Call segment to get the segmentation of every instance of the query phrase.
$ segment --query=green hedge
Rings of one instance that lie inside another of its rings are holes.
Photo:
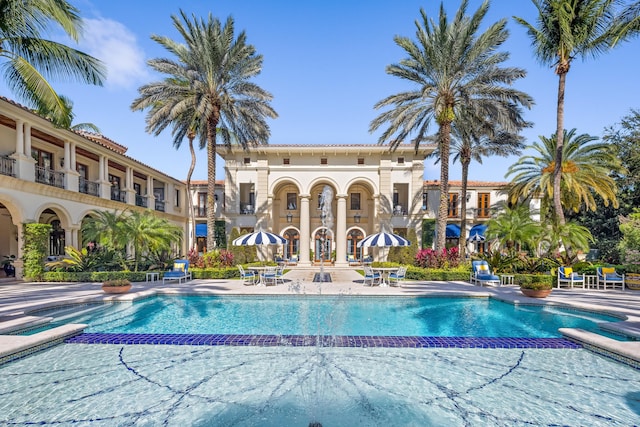
[[[113,280],[126,279],[132,282],[140,282],[146,280],[146,272],[118,271],[103,271],[99,272],[45,272],[43,275],[43,281],[50,282],[103,282],[109,280]]]

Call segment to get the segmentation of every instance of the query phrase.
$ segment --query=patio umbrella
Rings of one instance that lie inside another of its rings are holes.
[[[243,235],[233,240],[232,244],[235,246],[264,245],[275,245],[288,243],[286,239],[276,234],[265,231],[259,230],[257,231]]]
[[[474,233],[474,234],[470,236],[467,240],[470,242],[475,242],[473,243],[479,242],[483,242],[485,241],[485,237],[484,236],[479,234],[480,233]]]
[[[364,239],[357,243],[357,247],[380,247],[403,246],[409,246],[411,242],[403,237],[396,234],[384,232],[380,232],[368,236]]]

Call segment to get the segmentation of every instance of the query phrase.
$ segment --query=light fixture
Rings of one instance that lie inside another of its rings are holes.
[[[293,218],[293,214],[292,216],[291,212],[288,212],[286,216],[286,219],[288,223],[291,223]]]
[[[360,223],[361,217],[362,216],[358,213],[357,212],[354,216],[354,222],[356,223]]]
[[[64,167],[65,159],[64,157],[60,157],[60,167]]]
[[[470,201],[471,197],[471,193],[467,192],[466,195],[466,202],[468,203]]]

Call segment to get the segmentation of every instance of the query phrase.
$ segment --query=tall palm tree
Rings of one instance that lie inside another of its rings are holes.
[[[84,53],[57,42],[44,39],[43,34],[51,29],[52,25],[58,25],[72,40],[78,40],[82,22],[77,9],[65,0],[43,0],[35,1],[13,0],[1,0],[0,5],[0,56],[7,60],[3,66],[6,85],[19,97],[23,99],[34,108],[49,112],[56,121],[68,119],[68,110],[63,101],[48,82],[48,78],[60,78],[65,81],[75,79],[89,84],[102,85],[106,72],[100,61]]]
[[[527,246],[533,246],[536,240],[541,233],[541,228],[540,224],[532,219],[530,210],[528,204],[522,204],[511,207],[507,206],[494,218],[488,221],[486,235],[488,239],[496,239],[501,247],[505,248],[508,252],[513,253]]]
[[[387,66],[386,72],[416,85],[417,89],[389,96],[375,104],[376,109],[391,107],[373,120],[369,126],[372,133],[387,122],[388,126],[379,139],[380,145],[388,141],[392,150],[409,138],[414,133],[412,141],[417,149],[428,138],[427,131],[434,120],[437,125],[441,168],[440,177],[440,199],[437,222],[436,250],[441,250],[445,247],[448,195],[448,174],[450,151],[450,136],[452,124],[460,120],[462,109],[467,110],[469,115],[490,119],[504,127],[506,131],[518,131],[512,126],[518,106],[531,107],[532,99],[527,95],[508,86],[526,75],[523,69],[499,66],[510,57],[508,53],[496,51],[508,37],[505,19],[492,24],[483,34],[478,34],[482,21],[488,10],[489,2],[485,1],[471,17],[466,16],[468,0],[463,0],[453,20],[450,24],[442,3],[440,7],[439,21],[430,20],[421,8],[421,21],[416,21],[416,42],[406,37],[397,36],[393,39],[409,56],[398,63]]]
[[[55,115],[50,112],[43,109],[45,107],[41,107],[35,112],[52,121],[55,126],[65,129],[76,131],[83,131],[92,132],[97,134],[101,133],[100,129],[95,124],[88,122],[79,123],[73,124],[73,120],[75,116],[73,112],[73,101],[64,95],[59,95],[60,100],[61,100],[66,112],[62,118],[60,115]]]
[[[249,80],[261,73],[263,57],[257,53],[253,45],[247,44],[245,32],[234,37],[234,21],[230,16],[224,25],[210,14],[206,21],[193,16],[191,20],[180,10],[180,16],[172,16],[174,26],[185,42],[179,43],[167,37],[155,35],[151,37],[175,56],[176,60],[159,58],[147,62],[156,71],[169,77],[161,81],[148,84],[139,88],[140,95],[131,105],[132,110],[142,110],[150,108],[147,118],[147,125],[156,129],[156,134],[172,122],[181,121],[190,125],[179,126],[174,134],[174,143],[179,145],[189,131],[195,131],[202,147],[206,145],[208,185],[207,206],[207,248],[215,247],[215,212],[214,205],[216,168],[217,134],[221,137],[224,144],[230,146],[233,141],[245,148],[267,143],[270,133],[266,118],[276,118],[277,114],[270,105],[273,96]],[[195,129],[190,126],[194,123],[202,124]],[[153,108],[160,103],[165,108]],[[193,120],[183,120],[189,116]]]
[[[518,17],[513,18],[525,27],[532,41],[534,53],[542,64],[555,66],[555,72],[558,76],[556,127],[557,144],[553,166],[553,210],[562,225],[566,221],[562,207],[562,174],[564,135],[564,105],[566,78],[574,58],[595,56],[608,50],[620,41],[637,34],[633,29],[633,25],[625,28],[625,24],[631,24],[638,20],[629,16],[637,15],[638,11],[631,6],[621,11],[617,8],[621,3],[615,0],[532,0],[538,11],[537,27]]]
[[[613,147],[605,143],[592,143],[598,138],[586,134],[576,135],[576,128],[565,132],[562,156],[563,160],[561,180],[562,196],[561,203],[564,209],[578,211],[581,206],[593,211],[597,208],[594,193],[599,194],[606,206],[610,203],[617,208],[617,187],[615,179],[611,176],[612,172],[625,172]],[[508,169],[505,177],[513,176],[509,193],[509,201],[513,203],[532,197],[538,197],[542,199],[543,210],[548,211],[554,190],[555,162],[558,138],[554,134],[549,138],[540,136],[540,141],[526,148],[537,153],[522,157]]]

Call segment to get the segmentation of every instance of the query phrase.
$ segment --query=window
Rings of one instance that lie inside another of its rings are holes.
[[[427,210],[428,206],[428,194],[427,192],[423,192],[422,197],[422,208],[423,210]]]
[[[45,169],[52,169],[53,157],[52,153],[47,152],[36,148],[32,148],[32,156],[35,161],[36,159],[36,164],[41,167]]]
[[[320,164],[323,165],[327,165],[328,163],[327,158],[321,158],[320,160]]]
[[[134,183],[133,186],[134,190],[137,196],[138,195],[142,195],[141,192],[141,185],[138,183]]]
[[[120,177],[113,175],[109,174],[109,177],[108,177],[110,184],[111,182],[112,187],[119,189],[121,188],[121,181]]]
[[[164,188],[155,188],[154,191],[154,197],[156,200],[157,201],[163,201],[165,200],[164,193]]]
[[[458,193],[449,193],[448,213],[448,217],[453,218],[458,217],[458,197],[459,199]]]
[[[478,195],[477,216],[481,218],[488,218],[490,215],[490,193],[479,193]]]
[[[81,178],[88,179],[88,168],[86,165],[78,163],[76,163],[76,170]]]
[[[361,208],[361,194],[359,193],[351,193],[350,198],[351,198],[350,207],[351,210],[360,210]]]
[[[283,158],[283,165],[289,165],[290,163],[290,159],[288,158]]]
[[[297,208],[297,194],[295,193],[287,193],[287,210],[296,210]]]
[[[180,190],[176,189],[175,192],[175,205],[176,207],[180,207]]]
[[[398,157],[397,159],[397,163],[400,164],[404,164],[405,162],[405,161],[404,157]]]
[[[363,158],[358,158],[357,160],[357,164],[360,165],[364,165],[365,163],[365,159]]]
[[[199,192],[197,195],[197,205],[196,212],[197,216],[202,217],[206,217],[207,197],[207,193],[205,192]]]
[[[251,163],[251,159],[249,157],[245,157],[244,160],[244,164],[249,164]]]

